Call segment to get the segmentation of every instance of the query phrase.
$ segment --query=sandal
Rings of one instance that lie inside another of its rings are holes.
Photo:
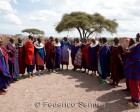
[[[131,107],[135,108],[139,108],[139,107],[138,103],[133,102],[131,101],[130,100],[127,104]]]

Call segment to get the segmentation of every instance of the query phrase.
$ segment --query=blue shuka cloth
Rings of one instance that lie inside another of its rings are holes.
[[[70,45],[68,41],[64,42],[66,41],[64,41],[59,42],[61,43],[61,47],[63,47],[65,45]]]
[[[89,69],[95,71],[97,70],[97,54],[99,47],[99,45],[94,46],[96,47],[89,47],[88,51],[89,65]]]
[[[36,53],[37,51],[41,57],[44,61],[45,63],[45,52],[44,47],[42,48],[38,48],[40,49],[35,48],[35,55]],[[35,58],[36,58],[36,57],[35,56]]]
[[[8,45],[7,43],[7,48],[10,52],[9,53],[9,68],[10,74],[12,77],[13,78],[17,78],[19,75],[19,69],[18,58],[18,54],[16,50],[10,42]]]
[[[72,62],[73,66],[74,64],[75,57],[79,49],[79,47],[77,46],[72,45],[71,48],[71,54]]]
[[[61,46],[55,46],[56,52],[56,57],[55,64],[55,68],[60,68],[61,60],[61,53],[62,55],[61,50]]]
[[[97,71],[100,71],[100,74],[103,79],[104,79],[108,78],[106,77],[110,75],[110,49],[109,45],[105,44],[107,45],[105,45],[100,49],[99,54],[99,59],[98,63],[99,61],[100,70]]]
[[[130,52],[125,64],[125,73],[124,71],[126,78],[134,80],[140,80],[140,44],[139,44],[137,45],[131,49],[130,48]]]
[[[79,49],[79,47],[77,46],[71,46],[72,48],[72,52],[71,50],[72,54],[72,58],[75,59],[75,57]]]
[[[11,76],[10,76],[8,68],[6,64],[5,58],[2,53],[0,49],[0,89],[6,89],[9,84],[9,80],[11,79]]]

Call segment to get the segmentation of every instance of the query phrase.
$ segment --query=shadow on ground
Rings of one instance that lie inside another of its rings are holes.
[[[57,73],[58,74],[65,76],[68,76],[68,79],[76,79],[76,82],[80,82],[80,84],[79,85],[75,85],[76,88],[81,88],[85,89],[86,92],[92,92],[99,91],[97,92],[107,91],[106,93],[101,96],[100,95],[97,99],[97,102],[100,102],[105,103],[105,107],[101,108],[98,108],[96,112],[120,112],[125,111],[132,110],[132,108],[130,108],[127,104],[129,97],[129,92],[123,91],[122,92],[122,88],[119,88],[115,89],[107,83],[103,84],[99,84],[98,79],[98,77],[96,76],[91,76],[85,73],[81,73],[83,72],[79,70],[79,71],[74,72],[71,70],[64,70]],[[133,110],[133,112],[138,112],[137,110]],[[124,83],[125,80],[124,80],[122,81],[120,82],[123,83]],[[111,89],[111,93],[110,91]]]

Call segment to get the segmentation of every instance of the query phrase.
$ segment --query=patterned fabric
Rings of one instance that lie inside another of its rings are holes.
[[[4,76],[7,77],[11,77],[9,73],[8,66],[6,65],[6,61],[2,51],[0,48],[0,71],[1,69],[0,73]]]
[[[62,58],[61,63],[64,64],[68,65],[69,63],[69,42],[67,40],[66,42],[62,41],[61,44],[62,54]]]
[[[8,54],[9,54],[7,49],[3,46],[1,46],[2,51],[6,61],[6,65],[9,66],[8,61],[9,57]]]
[[[11,79],[11,76],[10,76],[8,68],[6,64],[6,61],[1,49],[0,50],[0,89],[6,89],[9,84],[9,80]]]
[[[82,56],[83,56],[81,48],[79,48],[78,52],[76,54],[74,61],[74,65],[78,67],[81,67],[82,63]]]
[[[125,65],[125,74],[126,78],[136,80],[140,80],[140,44],[137,45],[129,50],[131,51],[130,52],[128,57],[127,58]]]
[[[36,48],[35,46],[35,64],[39,65],[44,66],[45,62],[45,51],[44,47],[42,48]]]

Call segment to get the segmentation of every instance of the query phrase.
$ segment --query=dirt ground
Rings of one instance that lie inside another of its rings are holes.
[[[122,91],[122,89],[125,89],[125,80],[122,80],[120,84],[121,87],[115,88],[111,88],[113,87],[108,84],[99,84],[98,82],[98,78],[95,76],[90,76],[80,71],[73,72],[72,70],[64,70],[57,73],[53,73],[49,74],[46,70],[44,76],[35,76],[37,77],[23,79],[15,83],[11,84],[11,87],[8,88],[8,92],[5,96],[0,96],[0,112],[140,112],[140,109],[133,109],[127,106],[127,102],[130,97],[129,98],[129,93]],[[109,78],[108,81],[110,81]]]

